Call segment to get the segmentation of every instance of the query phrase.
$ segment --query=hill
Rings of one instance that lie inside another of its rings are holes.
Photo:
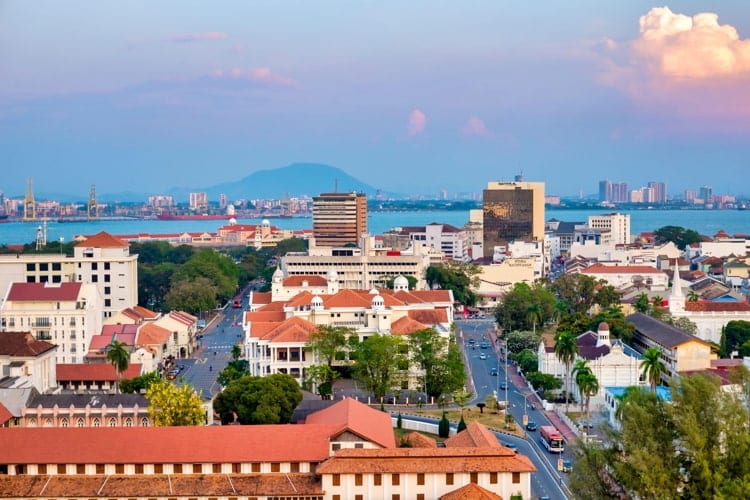
[[[338,192],[349,192],[354,191],[363,192],[369,195],[374,195],[377,189],[351,176],[339,168],[324,164],[306,163],[295,163],[284,167],[258,171],[237,181],[224,183],[205,188],[210,200],[217,200],[220,193],[225,193],[230,200],[240,199],[277,198],[284,197],[287,192],[289,196],[316,195],[322,192],[333,192],[337,183]]]

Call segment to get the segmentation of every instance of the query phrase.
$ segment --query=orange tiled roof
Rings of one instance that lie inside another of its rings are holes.
[[[27,332],[2,332],[0,335],[0,355],[15,357],[34,357],[54,349],[58,346],[49,342],[35,339],[31,333]]]
[[[11,412],[0,402],[0,426],[3,425],[9,421],[13,416]]]
[[[247,312],[245,315],[246,321],[257,322],[279,322],[283,321],[287,318],[285,314],[282,310],[274,311],[267,311],[263,308],[257,311],[251,312]]]
[[[111,364],[107,363],[66,364],[59,362],[56,366],[56,377],[58,382],[77,381],[113,382],[117,380],[117,375],[115,369]],[[121,376],[122,379],[129,379],[140,375],[142,366],[143,365],[131,363]]]
[[[743,302],[722,302],[700,301],[693,301],[695,302],[687,301],[684,306],[686,311],[695,312],[750,312],[750,304]]]
[[[171,336],[171,332],[168,330],[152,323],[147,323],[140,328],[135,342],[140,345],[162,345],[167,343]]]
[[[283,281],[283,285],[289,287],[312,286],[327,286],[328,282],[323,276],[315,275],[294,275],[288,277]],[[307,285],[304,284],[306,281]]]
[[[265,305],[258,309],[258,311],[265,311],[263,312],[272,311],[283,311],[286,304],[285,302],[279,301],[274,301],[276,302],[271,302],[266,305]]]
[[[334,456],[323,463],[316,470],[320,474],[343,473],[347,474],[358,473],[430,473],[505,472],[533,472],[537,469],[526,456],[510,452],[505,448],[439,448],[420,448],[364,449],[347,448],[339,450]]]
[[[261,292],[253,291],[251,295],[252,305],[269,304],[272,300],[272,292]]]
[[[339,429],[337,425],[255,425],[249,426],[146,427],[56,428],[36,428],[28,427],[0,428],[0,463],[10,464],[71,463],[106,464],[151,463],[229,463],[252,462],[319,462],[329,457],[328,439]]]
[[[413,432],[406,434],[402,437],[402,441],[408,443],[410,447],[415,448],[436,448],[437,444],[435,440],[418,432]]]
[[[313,474],[297,473],[273,473],[269,474],[176,474],[170,475],[158,474],[145,476],[135,475],[82,475],[0,476],[0,497],[54,497],[68,498],[73,497],[93,498],[121,497],[201,497],[208,495],[227,497],[295,497],[301,496],[312,497],[324,496],[319,482]]]
[[[326,309],[335,308],[347,308],[360,307],[369,308],[371,305],[371,298],[369,299],[365,296],[349,289],[344,289],[337,293],[324,298],[324,306]]]
[[[270,340],[274,342],[305,342],[309,341],[310,333],[316,329],[316,325],[304,319],[297,317],[293,317],[280,323],[262,337],[265,340]]]
[[[294,307],[294,308],[310,304],[314,295],[308,291],[302,291],[291,298],[285,305],[287,307]]]
[[[502,500],[501,496],[480,486],[475,483],[468,483],[467,485],[442,495],[438,500]]]
[[[346,398],[324,409],[308,415],[304,424],[331,424],[346,428],[358,435],[385,448],[395,448],[396,444],[393,429],[391,415],[372,408],[351,398]]]
[[[416,291],[417,290],[408,292],[423,301],[428,302],[444,302],[453,303],[453,298],[451,290],[428,290]]]
[[[124,241],[113,236],[109,233],[103,231],[91,236],[85,236],[83,241],[82,241],[74,246],[79,247],[106,248],[128,247],[129,245]]]
[[[391,333],[397,335],[407,335],[413,333],[417,331],[422,330],[430,327],[413,319],[408,316],[404,316],[391,324]]]
[[[393,296],[403,302],[404,304],[423,303],[426,301],[411,292],[405,291],[393,292]]]
[[[489,447],[496,448],[501,446],[496,437],[483,424],[476,422],[470,422],[465,430],[445,440],[445,447]],[[508,450],[509,454],[514,452]]]
[[[412,310],[408,311],[408,316],[413,319],[422,323],[430,325],[435,325],[448,322],[448,317],[446,309],[425,309],[423,310]]]

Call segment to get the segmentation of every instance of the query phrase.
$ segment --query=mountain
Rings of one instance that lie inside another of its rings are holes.
[[[267,198],[281,198],[287,196],[298,196],[306,194],[312,196],[324,192],[350,192],[355,191],[373,195],[377,192],[377,188],[369,185],[351,176],[339,168],[324,164],[308,163],[296,163],[280,168],[258,171],[237,181],[224,183],[201,189],[207,192],[210,200],[217,200],[221,193],[226,194],[229,200]],[[169,194],[186,196],[188,190],[174,190]]]

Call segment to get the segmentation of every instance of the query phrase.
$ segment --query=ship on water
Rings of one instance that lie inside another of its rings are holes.
[[[183,214],[175,214],[168,211],[164,211],[156,215],[157,220],[177,221],[182,220],[194,221],[199,220],[229,220],[235,218],[235,209],[233,205],[228,205],[226,214],[193,213]]]

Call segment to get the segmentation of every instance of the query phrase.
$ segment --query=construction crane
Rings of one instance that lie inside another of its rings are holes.
[[[88,200],[87,211],[87,220],[94,220],[99,219],[99,215],[98,206],[96,198],[96,189],[94,184],[91,184],[90,191]]]
[[[33,182],[32,178],[28,178],[28,185],[26,194],[24,198],[24,206],[23,221],[34,221],[37,219],[36,208],[36,203],[34,198],[33,189]]]

